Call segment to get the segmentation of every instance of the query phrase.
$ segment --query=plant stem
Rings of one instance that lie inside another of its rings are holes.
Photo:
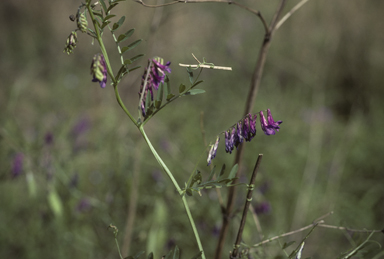
[[[88,10],[90,16],[96,33],[98,43],[99,43],[100,48],[105,60],[107,67],[107,71],[111,79],[114,88],[117,101],[125,113],[126,113],[133,123],[137,126],[137,122],[133,117],[125,106],[119,94],[118,89],[118,84],[116,80],[115,79],[113,71],[111,65],[109,61],[109,58],[106,50],[101,36],[100,31],[97,25],[96,20],[92,11],[92,7],[91,9],[90,4],[89,2],[86,6]]]
[[[247,100],[245,107],[244,115],[252,112],[255,101],[260,84],[264,66],[266,61],[266,57],[271,43],[272,37],[275,31],[275,27],[285,5],[286,0],[281,0],[279,5],[273,17],[267,32],[264,37],[264,39],[258,55],[256,66],[252,76],[251,83]],[[233,202],[235,199],[236,192],[236,188],[232,186],[229,190],[227,202],[227,206],[223,214],[223,221],[218,243],[216,248],[215,259],[222,259],[222,251],[229,227],[230,215],[233,209]],[[236,153],[234,164],[238,164],[239,166],[238,172],[242,171],[241,170],[243,151],[243,146],[241,143]]]
[[[173,176],[173,175],[160,157],[148,138],[144,130],[143,126],[142,124],[139,128],[139,129],[150,149],[157,161],[166,173],[174,185],[176,189],[180,195],[187,214],[190,223],[196,239],[199,249],[202,253],[201,255],[202,259],[206,259],[205,255],[200,239],[199,235],[192,216],[184,193]]]
[[[236,258],[238,253],[243,232],[246,220],[248,210],[251,203],[253,190],[254,190],[254,184],[258,170],[259,167],[263,156],[264,155],[260,154],[259,153],[257,161],[254,168],[248,189],[247,198],[245,203],[242,217],[241,222],[236,240],[232,254],[233,257]]]

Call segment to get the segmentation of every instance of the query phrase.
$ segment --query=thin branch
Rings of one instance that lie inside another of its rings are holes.
[[[176,4],[181,3],[222,3],[231,4],[235,5],[252,13],[258,16],[262,22],[264,27],[266,31],[267,34],[268,30],[268,27],[266,22],[260,11],[252,9],[239,3],[230,0],[224,1],[226,0],[179,0],[163,4],[157,5],[149,5],[143,2],[143,0],[136,0],[134,1],[146,7],[151,8],[155,8],[167,6]]]
[[[275,30],[279,29],[280,26],[294,13],[300,8],[307,2],[310,0],[302,0],[287,13],[276,25]]]
[[[272,34],[274,30],[275,32],[277,22],[283,10],[286,3],[286,0],[281,0],[280,5],[278,7],[277,11],[276,11],[272,20],[270,24],[269,30]]]
[[[365,229],[361,230],[357,229],[353,229],[345,227],[331,225],[323,224],[319,224],[319,227],[334,229],[350,231],[351,232],[370,233],[375,233],[384,232],[384,230],[369,230]]]
[[[248,189],[247,198],[245,203],[241,221],[239,228],[238,233],[235,244],[234,243],[234,248],[231,254],[231,257],[236,258],[240,246],[241,238],[242,240],[242,235],[244,228],[248,210],[252,199],[252,195],[254,188],[254,184],[259,167],[263,156],[263,154],[259,154],[252,175]]]
[[[321,226],[322,222],[323,224],[324,222],[322,219],[321,221],[314,223],[311,224],[300,229],[285,233],[281,235],[273,237],[269,239],[263,241],[252,246],[254,248],[270,242],[280,238],[295,234],[301,232],[314,226],[318,224],[318,226]]]
[[[227,70],[232,71],[232,67],[215,66],[205,65],[202,64],[196,65],[183,64],[179,63],[179,66],[183,67],[198,68],[207,68],[214,69]]]
[[[276,22],[280,16],[281,13],[286,2],[286,0],[281,0],[267,33],[265,34],[261,48],[260,48],[255,68],[253,72],[248,95],[245,107],[244,115],[252,112],[253,108],[260,84],[264,66],[266,61],[266,57],[270,46]],[[227,206],[225,212],[223,215],[223,222],[220,234],[218,243],[216,248],[215,259],[222,259],[222,250],[228,231],[230,219],[230,214],[232,213],[234,200],[236,195],[236,188],[233,187],[229,189],[227,201]],[[241,172],[242,160],[244,149],[244,145],[241,143],[236,153],[234,164],[238,164],[239,168],[238,172]]]

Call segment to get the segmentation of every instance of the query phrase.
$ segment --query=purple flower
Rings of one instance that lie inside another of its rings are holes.
[[[269,127],[269,126],[265,117],[262,110],[261,112],[260,110],[259,115],[260,113],[260,119],[261,127],[265,134],[268,135],[273,135],[275,134],[275,130],[273,128]]]
[[[159,58],[154,58],[156,59],[149,60],[147,68],[146,68],[142,77],[142,81],[139,94],[139,97],[141,101],[140,105],[144,118],[146,115],[145,106],[146,98],[149,91],[151,95],[150,97],[152,102],[154,98],[154,94],[153,89],[158,90],[160,83],[164,83],[165,78],[166,76],[165,72],[171,73],[171,69],[169,67],[172,62],[168,62],[163,66],[163,59]],[[144,93],[143,92],[144,85],[146,82]],[[148,72],[149,69],[149,74]]]
[[[76,211],[79,213],[81,213],[89,211],[92,207],[91,203],[90,202],[87,198],[82,198],[84,199],[81,199],[79,203],[78,203],[76,207]]]
[[[24,157],[23,153],[17,153],[14,158],[12,164],[12,177],[15,178],[19,176],[22,173],[23,169],[23,163]]]
[[[212,159],[214,159],[216,155],[217,150],[220,139],[221,138],[217,137],[215,144],[211,146],[211,148],[209,152],[207,160],[208,164],[208,167],[211,163]]]
[[[93,77],[92,82],[99,82],[101,88],[105,88],[107,80],[107,68],[105,60],[103,55],[101,54],[96,54],[93,59],[92,61],[91,68],[91,74]]]
[[[171,73],[171,69],[169,67],[171,63],[172,62],[168,62],[164,65],[163,65],[155,59],[153,59],[152,62],[153,62],[153,66],[151,67],[151,71],[153,82],[152,80],[153,86],[157,91],[160,83],[164,83],[165,73],[166,72]]]
[[[254,210],[256,214],[268,214],[271,210],[271,206],[269,202],[263,201],[265,202],[262,202],[258,204],[254,207]]]
[[[279,131],[280,127],[279,126],[282,122],[281,120],[276,122],[274,120],[271,114],[270,109],[267,109],[267,115],[268,123],[268,127],[273,129],[277,131]]]
[[[46,146],[47,145],[51,145],[53,142],[54,138],[52,133],[51,132],[47,132],[49,133],[46,133],[44,138]]]

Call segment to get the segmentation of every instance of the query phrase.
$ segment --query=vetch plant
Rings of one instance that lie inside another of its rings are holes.
[[[119,92],[119,86],[122,79],[140,67],[132,65],[145,54],[139,54],[127,59],[125,55],[141,43],[141,39],[132,42],[127,45],[123,43],[133,35],[134,28],[123,33],[119,32],[125,20],[125,15],[115,21],[117,17],[113,12],[115,7],[126,0],[102,0],[96,1],[86,0],[85,4],[80,5],[75,16],[69,18],[76,23],[77,29],[71,32],[65,44],[64,52],[71,55],[78,43],[77,33],[80,32],[88,35],[97,42],[101,52],[94,55],[91,64],[91,81],[99,83],[101,88],[109,89],[109,84],[113,88],[117,102],[131,121],[137,128],[159,165],[170,180],[179,195],[196,241],[198,249],[192,258],[207,258],[201,239],[187,201],[187,196],[192,196],[194,192],[201,194],[201,190],[213,188],[231,187],[228,197],[227,207],[223,209],[223,224],[216,253],[216,258],[221,258],[221,252],[226,233],[233,204],[234,186],[244,185],[248,191],[240,226],[233,250],[230,254],[230,258],[244,258],[253,249],[259,246],[259,244],[251,246],[241,242],[246,216],[251,202],[255,179],[262,157],[261,153],[258,158],[249,184],[237,183],[237,173],[241,164],[242,148],[245,142],[250,142],[256,137],[258,117],[261,129],[266,136],[274,135],[279,131],[282,120],[275,121],[269,108],[256,113],[252,111],[256,94],[259,87],[266,56],[273,35],[278,28],[306,1],[302,1],[282,18],[280,17],[286,1],[282,0],[269,26],[259,11],[253,10],[238,3],[230,1],[220,1],[218,2],[233,4],[253,13],[259,17],[265,29],[265,36],[258,61],[253,75],[249,98],[246,103],[245,115],[237,122],[219,134],[206,148],[207,154],[207,165],[210,166],[217,153],[221,138],[225,140],[225,151],[230,154],[236,150],[236,162],[226,177],[224,164],[218,173],[215,166],[212,167],[208,177],[204,180],[203,174],[195,167],[186,181],[183,188],[176,180],[173,174],[153,146],[145,131],[145,125],[155,115],[178,98],[193,95],[203,94],[205,90],[195,88],[203,82],[199,78],[204,68],[211,69],[231,70],[231,67],[216,66],[212,63],[208,63],[204,58],[202,63],[194,56],[198,65],[178,64],[185,67],[188,75],[189,85],[180,84],[177,91],[171,88],[169,75],[172,71],[170,61],[165,61],[160,57],[149,58],[141,79],[141,83],[138,87],[137,116],[127,109]],[[104,42],[105,33],[109,33],[116,45],[116,49],[120,58],[120,64],[117,70],[112,67]],[[300,258],[304,247],[304,241],[315,227],[320,226],[324,223],[322,219],[310,224],[311,231],[291,254],[289,258]],[[179,258],[179,250],[177,245],[174,250],[169,252],[164,258]],[[120,257],[124,259],[117,241],[117,227],[110,225],[113,230]],[[187,0],[189,1],[175,1],[164,5],[181,3],[210,2],[210,1]],[[269,203],[262,207],[263,213],[269,210]],[[144,252],[139,252],[137,255],[125,258],[137,258]],[[140,4],[149,7],[159,7],[148,5],[139,0]],[[149,253],[148,258],[153,258],[153,254]],[[194,70],[199,70],[196,76]],[[241,246],[246,247],[241,252]],[[258,207],[256,211],[261,211]]]

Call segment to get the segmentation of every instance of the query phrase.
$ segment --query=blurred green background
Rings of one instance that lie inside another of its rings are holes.
[[[111,223],[119,228],[118,241],[123,251],[133,254],[141,250],[153,251],[158,259],[177,243],[186,259],[197,252],[194,238],[179,198],[168,178],[164,175],[141,137],[117,104],[111,87],[101,89],[97,83],[92,83],[89,69],[93,54],[100,52],[89,36],[79,34],[78,46],[70,57],[63,53],[64,44],[69,34],[77,26],[67,18],[77,11],[80,1],[44,0],[40,1],[4,0],[0,2],[0,74],[1,78],[0,97],[0,258],[118,258],[113,233],[106,228]],[[256,138],[245,146],[245,158],[240,180],[247,183],[258,153],[264,153],[252,206],[257,208],[267,204],[269,209],[261,212],[259,218],[264,239],[309,225],[313,220],[331,211],[333,215],[324,219],[330,224],[360,229],[382,229],[384,221],[384,167],[383,163],[384,91],[384,33],[382,19],[383,1],[326,1],[308,2],[276,32],[268,57],[254,112],[270,108],[275,119],[284,121],[278,134],[266,137],[259,128]],[[206,94],[179,99],[162,111],[146,125],[147,134],[179,182],[184,183],[205,149],[200,127],[202,110],[206,140],[210,141],[242,117],[251,77],[264,34],[262,25],[256,16],[233,5],[221,4],[180,4],[158,9],[146,8],[132,1],[126,1],[113,10],[118,14],[127,16],[121,34],[131,28],[137,29],[130,41],[143,38],[142,44],[126,57],[146,53],[139,65],[146,66],[147,59],[156,55],[172,62],[170,79],[174,89],[181,83],[188,84],[187,73],[177,63],[195,64],[191,53],[216,65],[233,67],[233,71],[205,70],[202,74]],[[216,191],[210,190],[188,199],[209,259],[213,256],[222,219]],[[316,228],[307,241],[303,257],[335,258],[363,240],[367,234],[320,228]],[[136,115],[142,68],[131,73],[120,85],[121,96],[132,114]],[[245,197],[245,188],[240,186],[235,206],[238,213],[234,216],[224,252],[232,249]],[[279,1],[248,1],[244,4],[261,11],[269,22]],[[259,258],[287,258],[276,240],[259,250]],[[260,242],[260,234],[249,216],[243,241],[250,245]],[[231,166],[235,156],[224,153],[223,138],[213,164]],[[104,36],[116,72],[120,61],[110,34],[107,30]],[[210,172],[203,156],[198,167],[206,178]],[[302,233],[281,240],[281,244],[294,240],[299,244]],[[370,258],[380,252],[378,244],[372,244],[374,251],[363,258]],[[379,232],[373,239],[383,245],[384,237]],[[286,12],[299,1],[287,1]],[[227,192],[221,189],[224,199]]]

